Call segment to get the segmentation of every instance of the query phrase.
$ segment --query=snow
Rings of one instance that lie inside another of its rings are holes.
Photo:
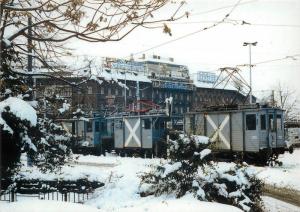
[[[209,212],[214,212],[218,211],[227,212],[240,212],[241,210],[235,207],[227,205],[219,204],[220,203],[203,202],[196,200],[192,196],[188,196],[180,199],[171,199],[163,200],[163,199],[159,201],[153,199],[141,205],[138,205],[121,209],[120,211],[123,212],[139,212],[143,211],[152,212],[181,212],[185,211],[194,212],[202,211]]]
[[[200,159],[202,159],[211,153],[211,150],[209,149],[205,149],[201,151],[200,154]]]
[[[163,166],[165,170],[164,171],[162,177],[165,177],[169,174],[181,168],[182,164],[181,162],[177,162],[173,164],[171,165],[172,164],[168,164],[168,163]]]
[[[24,120],[29,121],[31,126],[36,126],[37,122],[37,115],[35,109],[29,104],[23,100],[15,97],[10,97],[5,100],[1,102],[0,103],[0,115],[2,112],[6,111],[6,107],[9,107],[11,113],[22,120]],[[0,125],[4,125],[3,130],[10,131],[8,132],[13,133],[11,128],[7,125],[4,119],[0,116]]]
[[[62,169],[60,173],[41,173],[37,168],[23,166],[18,177],[51,180],[55,179],[74,180],[81,178],[86,178],[89,180],[96,180],[105,183],[105,186],[97,189],[91,198],[84,203],[85,205],[57,202],[55,207],[51,201],[39,201],[35,199],[31,200],[32,205],[27,206],[28,202],[20,202],[9,204],[5,203],[1,203],[0,207],[6,209],[3,211],[23,211],[28,207],[28,211],[34,211],[34,205],[37,208],[52,208],[52,211],[61,211],[61,207],[65,207],[63,211],[73,210],[71,211],[84,211],[87,209],[90,211],[104,211],[154,211],[208,211],[206,212],[215,211],[242,211],[239,209],[231,206],[214,203],[205,202],[197,200],[193,195],[187,193],[184,197],[177,199],[171,195],[140,197],[139,192],[143,191],[140,185],[140,174],[151,171],[153,166],[165,164],[166,160],[154,158],[154,159],[131,158],[108,155],[110,156],[75,155],[77,164],[65,165]],[[264,202],[268,211],[272,212],[283,211],[300,211],[298,207],[267,197],[263,197]],[[299,160],[295,160],[299,157],[300,150],[296,150],[292,156],[287,154],[282,157],[285,169],[299,167]],[[221,163],[216,163],[218,174],[231,180],[238,180],[237,176],[229,176],[224,173],[233,169],[236,164],[232,163],[219,162]],[[226,193],[226,186],[223,184],[214,183],[215,186],[223,196],[237,196],[244,195],[240,192],[230,193]],[[250,167],[249,172],[253,174],[260,168],[269,172],[269,170],[282,170],[282,168],[275,167],[271,168],[267,167]],[[175,163],[166,169],[166,171],[181,167],[181,163]],[[212,180],[215,176],[206,175],[207,180]],[[243,178],[239,176],[239,183],[246,183]],[[205,195],[203,190],[198,189],[199,195]],[[197,181],[194,181],[195,186],[199,187]],[[289,179],[283,179],[288,181]]]
[[[2,40],[4,43],[6,47],[10,47],[11,45],[11,41],[7,40],[9,39],[3,38]]]
[[[19,200],[18,202],[8,203],[2,203],[0,206],[1,206],[1,210],[0,211],[11,212],[42,212],[40,211],[47,212],[100,212],[98,209],[87,205],[85,205],[73,203],[58,201],[39,200],[37,199],[27,199],[25,200]]]
[[[125,71],[126,72],[122,71],[107,69],[105,69],[98,72],[97,77],[102,78],[103,78],[107,81],[114,81],[123,80],[132,81],[147,82],[151,83],[151,81],[147,76],[142,73],[137,72]]]
[[[241,210],[232,206],[215,203],[205,202],[200,202],[192,197],[188,196],[180,199],[160,199],[158,200],[152,199],[142,204],[133,205],[115,210],[119,212],[139,212],[143,211],[152,212],[157,212],[161,211],[168,212],[180,212],[184,211],[195,212],[199,211],[212,212],[218,211],[227,212],[241,212]],[[31,199],[27,199],[12,203],[0,203],[1,209],[6,212],[40,212],[41,210],[44,212],[61,212],[59,211],[68,212],[107,212],[112,210],[99,209],[95,207],[84,204],[79,204],[67,202],[55,201],[41,200]]]
[[[77,157],[76,162],[81,163],[89,163],[103,165],[103,164],[108,165],[117,165],[121,163],[121,158],[119,157],[115,157],[109,156],[111,157],[106,157],[102,155],[101,156],[87,155],[78,155],[74,154],[74,156],[76,159]]]
[[[265,196],[262,197],[264,204],[265,208],[265,212],[300,212],[300,207],[295,206],[291,204],[281,201],[271,197]]]
[[[279,160],[283,162],[283,166],[267,167],[255,167],[256,171],[258,172],[257,176],[268,184],[274,185],[278,187],[283,187],[292,188],[300,191],[300,177],[299,179],[300,173],[300,149],[295,149],[293,153],[294,154],[291,154],[287,152],[283,155],[280,155]]]
[[[65,102],[64,102],[62,106],[63,107],[57,110],[62,114],[70,109],[71,105],[69,103]]]
[[[238,90],[235,87],[228,83],[226,85],[226,81],[219,84],[216,83],[218,85],[215,87],[214,88],[215,84],[215,83],[203,82],[198,80],[198,76],[197,73],[193,73],[192,75],[191,73],[191,77],[193,81],[195,86],[201,88],[213,88],[217,89],[232,90]]]
[[[209,144],[210,142],[208,137],[199,135],[193,135],[191,136],[198,145],[201,144]]]

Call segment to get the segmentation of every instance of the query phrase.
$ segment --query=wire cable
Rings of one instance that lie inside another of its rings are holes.
[[[238,0],[234,6],[233,4],[233,6],[229,13],[226,14],[223,19],[217,22],[210,26],[202,28],[193,32],[189,33],[174,39],[159,44],[144,50],[134,53],[127,57],[131,57],[142,53],[147,52],[149,51],[174,42],[185,38],[201,32],[206,30],[209,29],[213,28],[225,22],[226,20],[234,11],[240,4],[242,0]]]

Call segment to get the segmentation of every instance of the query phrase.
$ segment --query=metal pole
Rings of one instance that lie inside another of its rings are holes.
[[[253,44],[249,44],[249,52],[250,66],[249,64],[250,70],[250,104],[254,103],[253,102],[252,97],[252,72],[251,57],[251,45]]]
[[[28,32],[28,45],[27,43],[28,47],[28,71],[31,72],[32,72],[33,57],[32,56],[33,50],[32,52],[33,46],[32,41],[31,36],[32,38],[32,29],[31,27],[32,23],[32,19],[30,15],[28,18],[28,27],[29,25]]]
[[[137,102],[137,106],[138,114],[140,114],[140,101],[139,103],[140,99],[140,93],[139,84],[139,80],[137,79],[136,83],[137,85],[136,90]]]
[[[127,103],[127,92],[126,79],[126,70],[124,70],[125,78],[125,85],[124,90],[125,88],[124,101],[124,112],[125,112],[127,104],[126,101]]]

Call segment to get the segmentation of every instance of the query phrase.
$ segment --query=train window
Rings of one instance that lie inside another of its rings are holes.
[[[274,123],[273,114],[269,114],[269,129],[272,131],[274,131]]]
[[[101,122],[101,129],[99,130],[103,131],[107,130],[106,129],[105,130],[106,126],[104,122]]]
[[[246,130],[256,130],[256,114],[247,114],[246,117]]]
[[[92,132],[92,122],[88,121],[87,124],[87,132]]]
[[[261,130],[266,130],[266,115],[261,115],[260,118]]]
[[[119,121],[117,121],[116,124],[116,128],[117,128],[121,129],[123,126],[123,121],[121,120]]]
[[[151,129],[151,123],[150,119],[145,119],[144,122],[144,128],[147,129]]]
[[[95,132],[99,132],[99,122],[97,120],[95,123]]]
[[[277,125],[277,129],[282,129],[282,125],[281,116],[279,113],[277,116],[277,120],[276,118],[277,122],[276,123]]]

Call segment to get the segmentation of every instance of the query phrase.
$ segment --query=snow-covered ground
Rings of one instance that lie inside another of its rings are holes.
[[[280,168],[279,166],[273,167],[254,167],[259,171],[258,176],[259,178],[264,180],[267,184],[276,185],[274,186],[281,187],[292,188],[300,191],[300,149],[294,149],[296,150],[292,154],[288,153],[288,152],[283,155],[281,155],[279,159],[283,162],[283,164]]]
[[[98,180],[105,183],[105,186],[96,190],[91,199],[84,203],[87,207],[78,204],[78,208],[73,203],[64,203],[60,202],[56,204],[52,201],[48,201],[33,199],[22,200],[16,203],[6,203],[0,202],[0,211],[12,211],[16,212],[31,211],[54,211],[97,211],[118,211],[168,211],[173,212],[180,211],[199,211],[200,207],[203,211],[212,212],[218,211],[227,212],[237,212],[242,210],[232,206],[215,203],[201,202],[197,200],[191,195],[187,195],[179,200],[172,196],[167,196],[155,197],[151,196],[142,198],[138,193],[140,182],[139,175],[151,169],[151,166],[159,164],[161,159],[124,158],[116,157],[112,157],[80,156],[77,161],[79,163],[64,166],[61,174],[47,173],[43,174],[34,168],[24,166],[21,171],[20,176],[29,179],[53,179],[57,178],[72,179],[81,178],[87,175],[89,179]]]
[[[300,212],[300,208],[298,207],[284,202],[267,196],[263,196],[262,198],[265,206],[265,211],[268,212]]]
[[[91,198],[82,205],[67,203],[54,203],[50,201],[44,201],[33,199],[32,205],[24,200],[16,203],[0,203],[0,211],[24,211],[24,208],[32,208],[27,211],[41,211],[36,208],[49,208],[49,211],[80,211],[109,211],[200,211],[231,211],[241,211],[234,207],[215,203],[201,202],[197,200],[191,195],[188,194],[179,200],[172,196],[164,196],[156,197],[150,196],[146,197],[142,197],[138,194],[140,183],[139,175],[150,170],[151,166],[159,164],[163,160],[159,159],[125,158],[114,156],[103,157],[105,156],[79,156],[75,164],[63,166],[61,174],[49,173],[42,174],[39,170],[31,167],[22,167],[20,174],[23,178],[46,179],[54,179],[61,178],[73,180],[80,178],[87,178],[90,180],[97,180],[105,183],[105,186],[97,189]],[[300,150],[297,150],[291,155],[287,153],[280,158],[283,162],[283,167],[253,167],[259,172],[258,176],[270,184],[275,184],[279,186],[289,186],[300,190]],[[300,208],[277,200],[269,197],[263,197],[267,210],[271,212],[294,211],[300,211]],[[50,210],[52,206],[54,209]]]

